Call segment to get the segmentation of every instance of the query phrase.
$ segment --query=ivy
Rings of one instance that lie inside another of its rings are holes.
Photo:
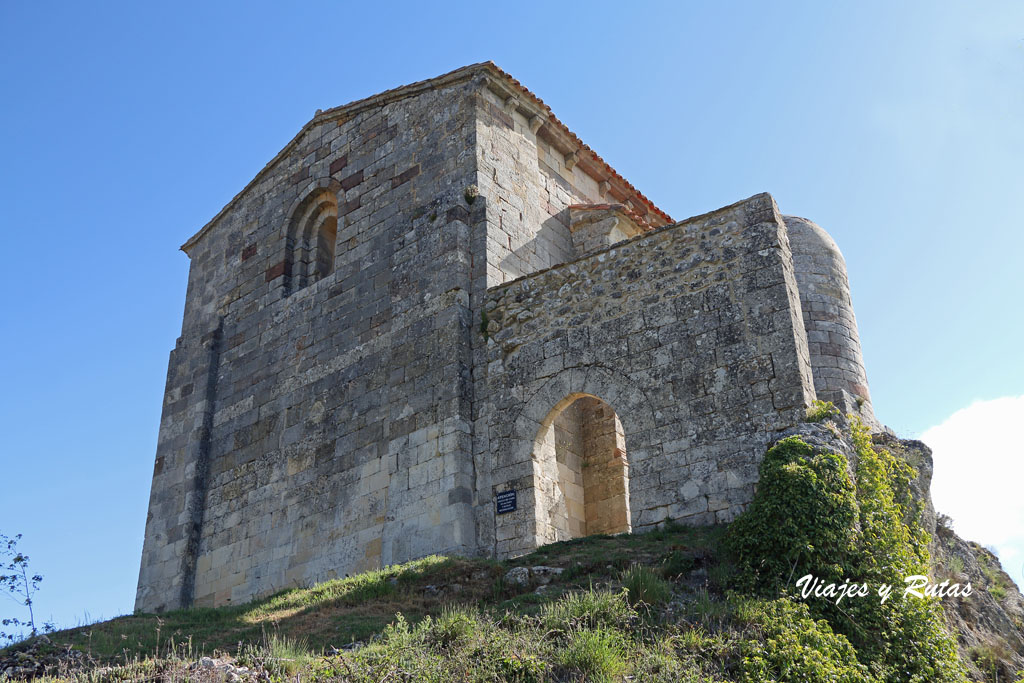
[[[855,490],[846,471],[848,461],[841,454],[815,452],[811,446],[794,436],[780,441],[768,451],[761,465],[758,492],[746,513],[734,522],[727,537],[727,543],[737,559],[739,589],[774,598],[802,575],[815,572],[821,578],[837,579],[843,571],[842,560],[850,554],[854,542],[857,513]]]
[[[871,683],[872,679],[866,667],[858,661],[855,649],[844,636],[835,634],[826,621],[812,619],[806,604],[794,602],[788,599],[779,599],[771,601],[747,601],[740,604],[737,615],[760,629],[764,638],[744,640],[741,645],[742,662],[740,680],[744,683],[762,683],[768,681],[835,681],[839,683]]]
[[[927,574],[929,534],[921,527],[922,502],[914,497],[911,484],[918,474],[910,464],[884,449],[875,449],[868,429],[853,416],[849,435],[857,454],[855,473],[844,455],[813,448],[798,437],[783,439],[770,449],[761,464],[758,490],[748,510],[731,525],[726,541],[738,569],[735,588],[766,597],[796,602],[795,579],[810,573],[824,583],[849,581],[877,586],[887,584],[893,586],[893,596],[883,604],[875,595],[844,601],[840,606],[827,599],[810,599],[805,603],[811,617],[829,625],[831,633],[848,641],[873,681],[888,683],[965,681],[965,676],[953,639],[945,630],[938,600],[901,597],[906,575]],[[839,666],[836,653],[817,672],[818,680],[857,680],[852,669],[838,678],[830,667]]]

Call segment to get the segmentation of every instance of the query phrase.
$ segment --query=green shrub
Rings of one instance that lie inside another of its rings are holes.
[[[847,472],[847,459],[839,454],[817,452],[797,436],[782,439],[767,452],[761,464],[758,491],[748,510],[733,523],[726,538],[727,545],[736,557],[737,581],[742,589],[775,598],[803,574],[811,573],[825,579],[834,579],[842,573],[842,564],[850,554],[855,538],[857,506],[854,488]]]
[[[913,467],[887,450],[874,448],[868,429],[855,418],[849,427],[858,458],[856,477],[860,530],[856,553],[849,564],[846,574],[874,584],[889,583],[899,590],[908,574],[928,574],[930,537],[920,524],[924,504],[912,495],[911,482],[918,476]],[[937,600],[895,597],[883,604],[876,600],[855,600],[840,610],[826,602],[823,606],[835,629],[846,634],[857,648],[861,660],[877,665],[882,680],[892,683],[965,680],[965,672],[958,656],[955,641],[946,631],[940,604]]]
[[[642,603],[651,606],[655,606],[665,603],[671,598],[672,592],[671,585],[655,571],[645,566],[639,565],[634,565],[623,573],[621,579],[627,594],[627,601],[634,607]]]
[[[825,619],[834,634],[846,637],[861,664],[868,665],[878,680],[893,683],[964,680],[964,670],[956,651],[955,642],[945,630],[938,601],[903,598],[900,590],[908,574],[927,574],[929,537],[920,524],[922,503],[914,498],[911,484],[918,474],[906,461],[872,445],[869,431],[854,417],[849,430],[858,455],[855,482],[850,477],[845,456],[818,452],[795,436],[782,440],[769,450],[761,465],[761,477],[756,496],[746,512],[730,527],[726,543],[738,562],[734,585],[770,599],[793,594],[796,580],[809,573],[824,583],[848,581],[876,586],[886,582],[897,590],[884,605],[876,597],[851,599],[838,606],[828,599],[810,598],[806,604],[813,619]],[[769,669],[775,664],[770,651],[758,655]]]
[[[629,604],[625,591],[617,593],[591,589],[584,591],[570,592],[556,601],[543,606],[539,619],[545,629],[567,631],[580,628],[598,628],[602,627],[623,628],[638,619],[637,611]]]
[[[910,484],[917,476],[916,471],[905,461],[894,456],[887,450],[873,448],[868,430],[855,418],[851,423],[852,439],[857,450],[858,459],[856,475],[857,499],[861,532],[857,557],[857,568],[862,581],[883,582],[902,585],[905,575],[927,573],[929,536],[920,524],[922,503],[913,498]]]
[[[958,655],[956,642],[945,630],[941,607],[939,601],[908,598],[889,601],[881,607],[876,601],[870,601],[884,617],[885,627],[861,640],[860,650],[880,665],[880,679],[889,683],[961,682],[966,680],[965,671]]]
[[[448,647],[466,642],[477,630],[477,617],[474,612],[461,608],[446,606],[438,617],[432,620],[429,615],[424,621],[429,633],[429,640],[433,643],[442,647]]]
[[[616,631],[605,629],[592,630],[584,629],[572,633],[568,643],[558,656],[559,664],[570,671],[577,672],[589,681],[610,681],[621,675],[626,667],[625,657],[626,647],[622,634]]]
[[[536,655],[517,653],[510,655],[505,655],[498,658],[496,672],[502,680],[518,683],[531,683],[544,680],[544,674],[547,668],[545,662]]]
[[[817,422],[822,421],[831,417],[840,415],[840,412],[833,403],[827,401],[815,400],[810,408],[807,409],[805,420],[807,422]]]
[[[869,683],[873,680],[865,666],[858,661],[855,649],[845,637],[834,633],[827,622],[812,619],[806,604],[794,602],[786,597],[772,601],[742,601],[737,607],[737,618],[758,629],[761,637],[742,641],[741,682],[760,683],[767,681],[834,681],[838,683]]]

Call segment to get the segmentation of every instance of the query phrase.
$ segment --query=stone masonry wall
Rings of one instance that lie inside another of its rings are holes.
[[[582,475],[584,480],[586,529],[587,534],[608,533],[620,533],[630,530],[628,496],[628,462],[626,458],[625,437],[621,423],[611,406],[595,398],[579,399],[586,465]]]
[[[478,321],[486,303],[487,289],[522,276],[575,260],[578,256],[569,227],[571,206],[620,201],[600,182],[560,151],[537,124],[537,117],[500,95],[486,81],[478,96],[477,133],[477,151],[479,203],[484,205],[486,229],[474,231],[474,261],[471,306]],[[474,410],[473,458],[478,465],[478,477],[486,478],[490,466],[491,448],[488,431],[480,410]],[[493,511],[490,506],[490,491],[483,491],[478,485],[477,492],[483,492],[483,499],[476,501],[477,529],[493,528]],[[482,337],[476,334],[473,338],[474,385],[488,360]],[[491,547],[490,532],[484,531],[483,550]],[[651,220],[663,220],[651,214]]]
[[[395,99],[371,98],[364,107],[319,115],[212,224],[186,245],[192,262],[182,335],[171,355],[136,607],[146,611],[238,602],[269,591],[437,552],[472,554],[477,549],[472,506],[474,482],[470,435],[470,224],[483,219],[466,200],[466,188],[477,180],[474,159],[478,83],[466,78]],[[333,273],[286,296],[288,225],[306,196],[327,190],[337,196],[338,248]]]
[[[808,241],[793,244],[771,196],[760,195],[705,215],[639,235],[582,257],[569,230],[570,212],[618,211],[639,231],[668,219],[569,134],[545,108],[490,65],[478,65],[321,113],[217,216],[183,247],[191,261],[182,333],[170,357],[136,605],[143,611],[237,603],[268,592],[436,553],[516,555],[550,541],[587,533],[648,529],[670,518],[694,523],[727,522],[751,499],[761,456],[773,434],[798,422],[815,397],[818,367],[831,367],[831,314],[852,322],[852,317],[797,287]],[[840,363],[860,358],[833,353],[854,395],[864,372]],[[495,494],[515,489],[519,509],[497,516]],[[814,271],[816,294],[824,294],[830,272]]]
[[[559,541],[597,533],[617,533],[629,531],[629,513],[626,487],[628,478],[624,439],[621,423],[609,405],[595,398],[584,396],[574,400],[563,408],[553,410],[551,425],[539,430],[534,452],[540,468],[535,487],[544,490],[546,494],[537,497],[538,516],[546,526],[538,533],[550,542]]]
[[[549,514],[558,519],[555,523],[566,539],[586,535],[586,521],[584,503],[584,492],[583,469],[585,456],[580,407],[577,402],[569,406],[557,416],[551,428],[553,455],[552,461],[557,468],[549,474],[551,485],[559,489],[552,498],[558,498]]]
[[[477,453],[478,497],[494,524],[478,523],[481,547],[503,557],[523,553],[546,541],[542,528],[545,491],[534,486],[548,466],[535,440],[553,412],[579,396],[593,396],[609,403],[621,420],[629,469],[629,504],[633,530],[647,529],[669,518],[695,523],[727,522],[752,498],[758,465],[772,433],[799,421],[815,396],[792,261],[784,224],[770,195],[759,195],[729,207],[623,242],[608,250],[488,290],[484,307],[486,362],[476,368],[477,437],[489,445],[487,454]],[[494,515],[494,494],[516,489],[520,506],[516,512]]]
[[[858,414],[869,426],[878,427],[872,407],[845,261],[837,245],[828,233],[815,223],[799,217],[785,216],[793,257],[816,392],[820,399],[833,402],[845,414]]]
[[[574,204],[604,202],[597,182],[578,167],[567,168],[564,157],[532,129],[526,117],[516,110],[509,110],[495,93],[486,88],[482,90],[477,136],[479,147],[479,192],[487,199],[486,286],[490,287],[530,273],[573,260],[577,257],[569,227],[568,207]]]

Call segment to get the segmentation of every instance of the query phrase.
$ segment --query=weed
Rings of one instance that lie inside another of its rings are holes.
[[[827,401],[815,400],[807,411],[805,419],[806,422],[817,422],[822,421],[834,416],[838,416],[840,412],[833,403]]]
[[[462,608],[446,606],[438,617],[432,620],[428,615],[426,622],[432,641],[444,647],[467,641],[476,632],[477,622],[475,613]]]
[[[724,590],[730,583],[735,573],[735,567],[729,562],[724,561],[719,563],[710,565],[707,570],[709,583],[718,590]]]
[[[240,643],[237,652],[237,661],[244,666],[265,670],[273,676],[292,676],[309,665],[313,658],[306,638],[291,638],[274,633],[264,635],[261,644]]]
[[[689,603],[689,613],[701,624],[717,627],[727,617],[732,614],[734,608],[727,602],[714,598],[706,588],[702,587],[697,590],[693,600]]]
[[[595,628],[603,626],[622,627],[637,619],[637,613],[629,603],[625,591],[618,593],[591,589],[584,591],[571,592],[552,603],[547,604],[542,608],[540,617],[541,623],[546,629],[567,631],[579,628]]]
[[[969,648],[968,655],[975,665],[986,677],[987,681],[999,682],[1008,680],[1009,673],[1003,670],[1005,668],[1003,662],[1010,659],[1012,655],[1006,648],[1001,645],[992,643],[987,643]]]
[[[661,567],[662,574],[669,579],[675,579],[681,576],[688,574],[696,568],[697,562],[693,554],[680,550],[674,550],[668,554],[662,562]]]
[[[600,681],[610,681],[622,674],[626,667],[625,658],[626,648],[623,635],[617,631],[603,629],[593,630],[585,629],[573,632],[566,647],[559,654],[559,662],[563,667],[581,674],[585,680]]]
[[[645,566],[639,565],[634,565],[623,573],[621,577],[622,583],[626,591],[628,602],[634,607],[640,604],[654,606],[662,604],[668,601],[672,594],[671,585],[653,570]]]
[[[1002,602],[1006,597],[1008,589],[1012,586],[1012,582],[1006,574],[1000,570],[994,562],[995,555],[989,551],[983,551],[978,554],[978,563],[981,570],[987,581],[986,591],[998,602]]]

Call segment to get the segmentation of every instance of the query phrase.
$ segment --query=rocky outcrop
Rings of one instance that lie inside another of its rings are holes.
[[[899,439],[892,435],[883,433],[873,436],[875,444],[901,456],[919,472],[913,487],[914,493],[925,502],[922,523],[931,536],[932,575],[934,580],[940,582],[948,579],[950,583],[971,584],[974,593],[969,597],[943,599],[943,605],[949,630],[957,636],[962,660],[968,665],[972,680],[1011,681],[1024,670],[1024,596],[992,552],[976,543],[962,539],[954,533],[949,524],[949,518],[936,512],[929,493],[933,467],[931,450],[921,441]]]
[[[993,553],[976,543],[962,539],[952,531],[949,518],[936,512],[930,494],[933,465],[931,449],[921,441],[900,439],[887,431],[871,435],[875,448],[884,448],[903,459],[915,468],[918,477],[910,485],[914,496],[924,504],[920,522],[930,535],[931,577],[936,584],[948,580],[950,584],[971,585],[973,594],[968,597],[947,597],[942,601],[948,630],[956,636],[962,661],[968,666],[971,681],[1015,681],[1024,669],[1024,596]],[[842,453],[848,458],[851,468],[856,468],[857,452],[849,437],[849,424],[843,416],[834,415],[820,422],[801,424],[783,433],[783,437],[798,434],[810,445]]]
[[[39,635],[23,641],[0,656],[0,680],[32,679],[48,674],[67,674],[84,670],[95,665],[95,661],[84,653],[67,646],[56,646],[47,635]]]
[[[943,603],[949,630],[957,635],[962,658],[969,666],[974,680],[1011,681],[1024,670],[1024,597],[1009,575],[1004,572],[998,559],[992,552],[976,543],[962,539],[948,527],[940,523],[933,538],[933,569],[937,579],[964,584],[969,581],[975,592],[970,598],[947,600]]]

